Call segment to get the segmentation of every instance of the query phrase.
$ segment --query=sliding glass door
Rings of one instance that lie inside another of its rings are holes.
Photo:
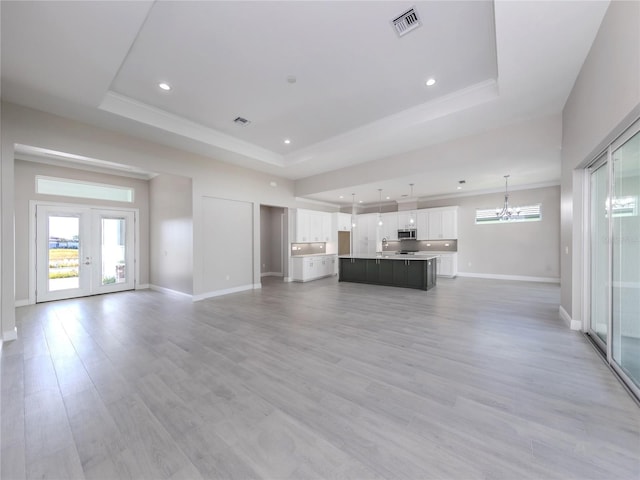
[[[609,147],[606,152],[589,168],[589,228],[590,232],[589,265],[589,314],[588,332],[606,355],[607,360],[636,395],[640,396],[640,218],[638,210],[638,202],[640,195],[640,120]]]
[[[612,203],[612,310],[611,353],[613,362],[638,386],[640,386],[640,217],[638,213],[638,198],[640,194],[640,132],[636,132],[631,138],[623,140],[619,146],[614,145],[612,149],[612,168],[613,174]]]
[[[609,260],[609,238],[608,195],[609,181],[607,155],[599,159],[590,170],[590,269],[591,273],[590,280],[590,317],[589,332],[603,350],[606,350],[609,316],[609,289],[610,285]]]

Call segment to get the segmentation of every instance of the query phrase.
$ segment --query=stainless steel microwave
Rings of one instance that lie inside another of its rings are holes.
[[[401,229],[399,230],[398,231],[398,239],[401,240],[410,239],[415,240],[417,237],[417,233],[416,229]]]

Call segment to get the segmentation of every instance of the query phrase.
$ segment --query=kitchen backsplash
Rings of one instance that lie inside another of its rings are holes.
[[[304,255],[326,253],[326,244],[323,242],[319,242],[315,243],[291,243],[291,255],[294,256]]]
[[[457,240],[414,240],[392,241],[388,241],[386,246],[383,244],[383,251],[399,251],[403,250],[412,251],[423,251],[430,252],[428,251],[457,252]]]

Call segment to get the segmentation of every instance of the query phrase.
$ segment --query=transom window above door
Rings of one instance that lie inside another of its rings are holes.
[[[70,179],[40,176],[36,176],[36,193],[41,194],[70,197],[103,200],[130,203],[134,202],[134,189],[130,187],[96,183]]]

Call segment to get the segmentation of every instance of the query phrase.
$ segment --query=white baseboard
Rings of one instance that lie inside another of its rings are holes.
[[[560,305],[559,308],[559,315],[560,317],[566,325],[566,326],[570,328],[571,326],[572,320],[570,316],[566,310],[564,309],[562,305]]]
[[[164,293],[174,294],[185,297],[191,299],[192,299],[193,295],[182,292],[159,286],[154,285],[150,284],[148,288],[154,291],[156,291]]]
[[[526,276],[513,275],[491,274],[476,273],[458,272],[457,275],[461,277],[481,278],[490,279],[503,280],[526,281],[532,282],[551,283],[560,283],[560,277],[548,277]]]
[[[560,317],[568,327],[572,330],[578,331],[582,331],[582,323],[580,320],[572,319],[566,310],[560,305],[559,308],[559,313]]]
[[[150,289],[151,287],[151,285],[149,284],[138,284],[135,286],[135,290]]]
[[[194,302],[206,299],[244,291],[248,290],[252,290],[255,288],[261,288],[254,285],[261,285],[259,284],[247,284],[249,285],[244,285],[227,289],[218,290],[195,295],[191,296]]]
[[[293,281],[291,277],[284,277],[283,281],[286,283],[289,283]]]
[[[272,276],[278,277],[282,277],[284,273],[280,272],[263,272],[265,273],[261,273],[261,277]]]
[[[29,305],[30,303],[29,299],[22,299],[20,300],[15,300],[14,305],[17,309],[17,307],[21,307]]]
[[[17,329],[15,326],[13,329],[7,330],[2,333],[2,341],[4,342],[16,340],[18,338],[17,333]]]
[[[260,289],[262,288],[262,284],[260,283],[254,283],[253,285],[253,289]]]

